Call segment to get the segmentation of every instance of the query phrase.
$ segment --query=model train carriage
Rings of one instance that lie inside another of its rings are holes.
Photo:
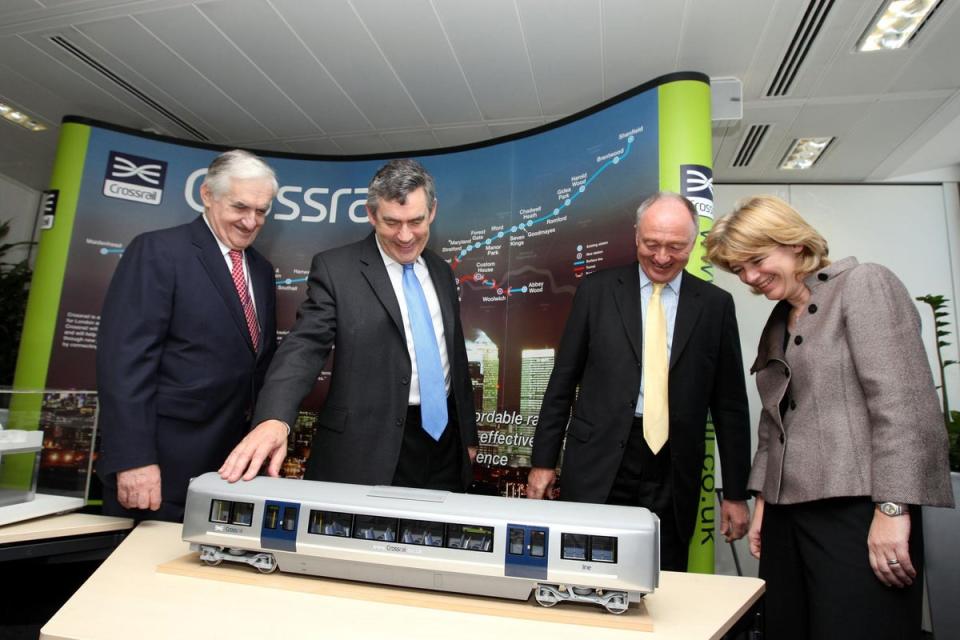
[[[548,607],[562,600],[593,601],[618,614],[659,584],[659,521],[645,509],[601,505],[523,500],[392,487],[375,487],[261,477],[229,485],[212,472],[190,482],[182,536],[208,565],[226,560],[247,563],[264,572],[283,571],[394,585],[526,600],[535,588],[538,602]]]

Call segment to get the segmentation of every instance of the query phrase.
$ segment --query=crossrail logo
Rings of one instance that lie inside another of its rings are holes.
[[[103,188],[103,196],[158,206],[162,199],[167,167],[167,162],[136,156],[131,154],[110,151]]]
[[[713,219],[713,203],[714,197],[712,168],[701,165],[690,164],[680,166],[681,176],[681,194],[693,203],[699,215]]]

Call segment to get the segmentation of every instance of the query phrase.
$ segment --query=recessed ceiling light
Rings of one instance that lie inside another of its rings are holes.
[[[835,137],[813,137],[794,139],[792,144],[780,163],[779,168],[787,170],[803,170],[812,168],[826,149],[833,141]]]
[[[857,49],[862,52],[899,49],[907,45],[913,36],[937,6],[941,0],[888,0],[879,10],[858,41]]]
[[[0,102],[0,117],[8,121],[21,126],[33,132],[38,132],[46,130],[47,126],[38,119],[27,114],[3,102]]]

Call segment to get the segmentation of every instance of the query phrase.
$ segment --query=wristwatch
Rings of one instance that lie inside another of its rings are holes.
[[[881,502],[876,505],[879,510],[884,514],[891,517],[899,516],[907,514],[906,505],[894,502]]]

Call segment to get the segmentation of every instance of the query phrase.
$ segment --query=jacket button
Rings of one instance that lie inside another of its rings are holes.
[[[782,433],[780,434],[779,435],[779,441],[782,445],[784,443],[785,439],[784,435]]]
[[[818,273],[817,278],[821,281],[827,281],[829,277],[826,273]]]
[[[406,385],[409,383],[409,379],[406,377],[402,377],[401,379],[401,383],[402,385]]]
[[[817,312],[818,308],[816,304],[810,304],[808,308],[808,313],[813,314]]]
[[[794,339],[794,343],[797,345],[801,345],[803,341],[803,337],[798,335]]]
[[[619,446],[619,448],[624,448],[625,444],[626,443],[622,440],[620,440],[618,444]]]
[[[791,400],[790,403],[790,409],[792,410],[796,410],[796,402],[793,400]]]
[[[400,418],[396,419],[396,426],[398,427],[402,427],[404,423],[404,419],[403,418]]]

